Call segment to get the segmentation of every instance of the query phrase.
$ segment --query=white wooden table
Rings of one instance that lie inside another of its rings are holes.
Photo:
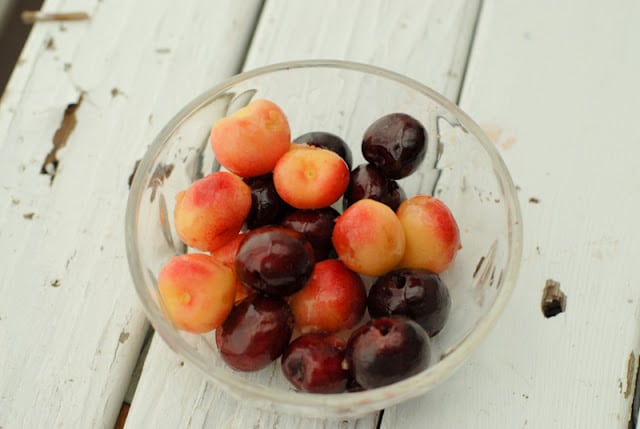
[[[42,9],[49,12],[81,11],[90,14],[90,20],[74,22],[42,22],[35,25],[0,105],[0,428],[113,428],[124,402],[131,402],[125,428],[385,428],[629,428],[640,353],[640,273],[635,265],[640,255],[640,128],[638,124],[640,92],[640,2],[633,0],[602,2],[478,0],[323,1],[247,0],[47,0]],[[310,420],[261,412],[229,398],[153,336],[147,352],[140,354],[149,328],[131,283],[124,250],[123,223],[129,178],[153,137],[182,105],[230,74],[270,63],[309,58],[336,58],[369,63],[403,73],[432,87],[460,104],[494,139],[519,189],[525,235],[521,276],[506,312],[484,344],[445,384],[424,396],[364,418],[346,422]],[[565,312],[548,319],[541,314],[540,303],[546,279],[558,280],[568,298]],[[145,361],[134,395],[127,391],[138,361]]]

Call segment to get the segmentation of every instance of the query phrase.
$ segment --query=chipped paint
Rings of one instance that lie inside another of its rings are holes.
[[[544,317],[548,318],[553,317],[560,313],[564,312],[566,308],[566,296],[560,289],[560,283],[549,278],[546,282],[541,303],[541,307]]]
[[[625,399],[627,399],[631,393],[634,386],[635,368],[635,355],[633,351],[631,351],[628,358],[627,363],[626,384],[625,389],[623,394]]]
[[[82,103],[84,97],[84,93],[80,93],[78,100],[74,103],[68,104],[64,112],[60,126],[53,135],[53,147],[46,157],[41,168],[40,174],[49,175],[50,177],[50,184],[53,183],[59,164],[59,161],[57,157],[57,152],[66,145],[69,138],[77,125],[76,112]]]

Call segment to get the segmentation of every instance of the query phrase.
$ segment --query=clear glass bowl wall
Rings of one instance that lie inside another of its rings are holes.
[[[442,96],[418,83],[399,75],[365,65],[343,62],[307,61],[275,65],[236,76],[205,93],[181,110],[164,128],[153,143],[138,169],[130,194],[126,220],[127,251],[136,290],[152,325],[171,348],[234,396],[262,408],[308,416],[345,418],[358,416],[424,393],[444,380],[458,367],[486,335],[502,312],[516,280],[521,254],[521,218],[515,190],[507,169],[492,144],[470,118]],[[458,221],[463,246],[452,265],[442,276],[449,288],[452,300],[450,317],[443,331],[432,339],[433,353],[431,366],[420,374],[393,385],[369,391],[334,395],[317,395],[294,392],[281,374],[278,362],[257,373],[239,373],[228,368],[221,360],[215,346],[214,333],[195,335],[176,330],[164,316],[155,278],[163,265],[171,256],[188,251],[176,235],[173,223],[174,196],[195,180],[219,169],[208,142],[210,128],[215,121],[236,111],[254,99],[268,99],[278,104],[288,116],[292,137],[311,131],[326,131],[341,136],[351,147],[355,166],[364,162],[360,148],[363,132],[374,120],[386,114],[396,112],[407,113],[423,123],[429,138],[426,158],[418,172],[398,182],[409,196],[420,193],[436,195],[449,206]]]

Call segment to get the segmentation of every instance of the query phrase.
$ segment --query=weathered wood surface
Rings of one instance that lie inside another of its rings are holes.
[[[0,426],[6,429],[50,427],[77,428],[113,427],[146,331],[146,322],[131,283],[124,249],[123,224],[130,174],[153,137],[180,106],[222,78],[236,72],[241,65],[260,8],[259,1],[155,1],[151,2],[48,0],[45,11],[86,11],[91,17],[89,21],[36,24],[0,105],[0,261],[0,407]]]
[[[508,2],[370,1],[330,2],[267,0],[263,8],[259,1],[202,1],[48,0],[44,11],[85,11],[90,21],[36,24],[0,104],[0,334],[0,428],[113,427],[147,328],[129,277],[124,250],[123,221],[130,173],[157,131],[187,100],[239,70],[292,59],[339,58],[369,63],[406,74],[458,101],[494,139],[520,190],[525,239],[520,280],[505,314],[483,345],[446,383],[424,396],[384,411],[380,425],[384,429],[421,427],[530,428],[627,428],[640,352],[638,283],[640,278],[632,266],[640,247],[635,219],[640,208],[640,179],[634,164],[640,153],[640,129],[634,125],[640,89],[635,77],[640,74],[640,3],[630,0],[608,3]],[[376,414],[348,422],[309,420],[260,412],[228,397],[154,338],[126,423],[128,427],[183,427],[372,428],[378,423]],[[568,297],[565,313],[545,319],[539,305],[547,279],[557,280]]]

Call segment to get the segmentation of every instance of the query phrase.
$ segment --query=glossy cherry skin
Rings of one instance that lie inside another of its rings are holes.
[[[361,277],[346,267],[339,259],[327,259],[316,263],[313,274],[303,289],[288,298],[289,303],[294,314],[296,326],[302,333],[315,332],[334,333],[350,329],[359,323],[366,311],[366,290],[365,285]]]
[[[331,207],[308,210],[295,210],[286,215],[281,224],[304,235],[310,243],[313,248],[316,262],[326,259],[333,248],[331,238],[335,221],[339,214],[336,210]]]
[[[312,393],[341,393],[347,388],[348,372],[342,365],[345,353],[346,343],[343,339],[332,335],[311,333],[303,335],[293,340],[282,356],[281,365],[284,375],[297,390]]]
[[[402,202],[406,200],[406,195],[396,181],[385,176],[378,168],[371,164],[360,164],[351,171],[349,184],[343,196],[343,209],[345,209],[357,201],[362,199],[369,198],[387,204],[394,212]]]
[[[372,318],[393,315],[401,315],[411,318],[421,325],[430,336],[438,334],[444,326],[449,315],[451,304],[451,298],[447,287],[438,275],[427,270],[415,269],[399,269],[390,272],[377,279],[370,289],[367,300],[368,311]]]
[[[247,232],[237,251],[235,265],[237,276],[242,283],[263,293],[268,295],[281,297],[289,295],[301,289],[311,276],[315,262],[312,246],[304,236],[298,232],[281,226],[266,226]]]
[[[414,118],[406,114],[400,113],[393,113],[382,117],[375,121],[365,132],[362,143],[362,151],[365,159],[379,168],[388,178],[397,179],[403,178],[413,173],[425,158],[427,146],[427,133],[422,124]]]
[[[223,324],[216,331],[216,343],[222,359],[231,367],[240,371],[256,371],[263,368],[278,358],[285,350],[291,337],[294,323],[292,313],[287,303],[283,299],[267,297],[259,294],[253,294],[235,306]]]
[[[417,323],[404,317],[395,316],[374,319],[353,332],[348,342],[345,360],[351,375],[357,384],[366,389],[371,389],[391,384],[416,374],[427,368],[430,360],[430,344],[428,335]]]
[[[253,229],[271,224],[275,224],[279,223],[290,208],[290,206],[283,201],[278,194],[273,183],[273,178],[271,173],[265,175],[243,179],[246,184],[250,186],[252,203],[250,211],[245,220],[245,224],[249,229]]]

